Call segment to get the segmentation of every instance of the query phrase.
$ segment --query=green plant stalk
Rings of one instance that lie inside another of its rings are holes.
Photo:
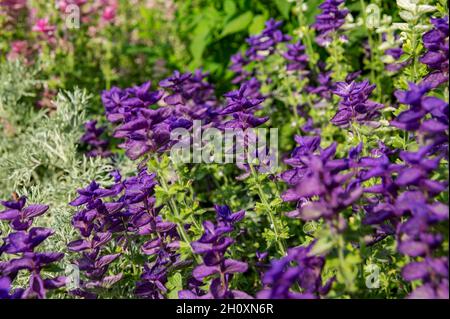
[[[369,45],[370,51],[370,81],[375,84],[376,84],[376,90],[377,96],[381,96],[381,87],[379,79],[379,73],[375,74],[376,69],[375,68],[375,63],[374,61],[378,59],[378,53],[377,55],[378,50],[376,45],[375,45],[370,31],[367,25],[367,15],[365,2],[364,0],[360,0],[361,7],[363,19],[363,22],[366,28]]]
[[[334,32],[332,39],[333,39],[329,46],[327,51],[328,51],[332,58],[332,63],[331,68],[333,72],[334,79],[339,81],[343,79],[344,78],[343,73],[342,63],[340,63],[339,55],[337,51],[337,47],[338,41],[339,40],[337,32]]]
[[[296,100],[291,87],[288,82],[288,84],[286,86],[288,90],[289,97],[288,98],[288,103],[291,103],[294,117],[294,119],[296,126],[297,133],[301,134],[300,133],[299,122],[300,120],[297,108],[297,105]]]
[[[303,2],[303,0],[299,0],[298,4],[299,8],[298,13],[298,20],[299,28],[304,28],[305,30],[303,38],[303,42],[305,46],[307,54],[308,54],[309,58],[308,62],[312,71],[316,74],[320,73],[319,72],[315,57],[315,51],[312,44],[312,40],[311,39],[309,26],[305,23],[305,17],[302,10]]]
[[[344,279],[346,286],[349,287],[353,286],[353,283],[352,283],[350,278],[348,278],[344,269],[345,261],[344,253],[345,247],[345,243],[342,234],[337,234],[338,252],[339,264],[339,268]]]
[[[255,185],[258,193],[258,195],[268,214],[269,218],[269,220],[273,228],[275,235],[276,240],[278,247],[278,253],[283,256],[287,255],[286,254],[286,244],[284,240],[285,239],[280,238],[280,231],[277,226],[275,222],[274,212],[273,212],[271,207],[264,192],[261,187],[261,186],[257,181],[257,175],[255,170],[252,164],[250,164],[251,173],[255,181]]]
[[[180,224],[181,218],[180,213],[176,204],[173,198],[174,197],[169,196],[168,203],[170,208],[172,212],[175,216],[177,220],[177,229],[179,233],[181,238],[184,242],[188,244],[195,259],[199,264],[202,262],[199,256],[195,254],[195,253],[190,245],[191,241],[191,239],[189,235],[184,228],[183,224]],[[159,179],[162,187],[167,194],[168,192],[168,187],[167,182],[163,174],[158,174]]]

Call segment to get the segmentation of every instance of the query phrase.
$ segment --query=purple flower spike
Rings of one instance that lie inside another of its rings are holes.
[[[295,71],[293,70],[300,71],[304,71],[307,69],[308,57],[306,53],[305,52],[305,48],[299,40],[297,43],[293,44],[288,44],[287,47],[287,52],[284,53],[283,56],[288,62],[286,69],[289,71]]]
[[[88,151],[86,155],[90,157],[108,157],[112,155],[112,154],[108,149],[109,142],[105,139],[101,139],[101,136],[105,130],[105,127],[96,128],[97,122],[98,121],[92,120],[85,123],[84,128],[85,126],[85,134],[81,137],[80,141],[88,146]]]
[[[12,258],[0,262],[0,299],[16,299],[21,298],[26,299],[35,298],[42,299],[46,298],[48,290],[56,289],[65,285],[65,277],[59,277],[52,279],[42,279],[43,268],[62,259],[63,253],[45,252],[34,252],[35,248],[43,242],[54,233],[52,229],[40,227],[36,227],[30,228],[33,222],[34,218],[43,214],[50,208],[46,205],[29,205],[25,207],[26,201],[26,197],[21,197],[15,200],[0,202],[8,209],[0,213],[0,220],[7,220],[12,230],[7,237],[0,239],[3,243],[0,247],[0,256],[3,254],[10,254]],[[11,285],[20,271],[28,271],[30,275],[27,289],[16,289],[12,292]]]
[[[312,25],[316,30],[318,34],[316,38],[317,43],[321,46],[327,46],[332,40],[333,35],[345,22],[345,18],[349,11],[346,9],[341,9],[340,7],[346,0],[325,0],[319,7],[322,11],[322,13],[316,16],[316,22]]]
[[[242,291],[230,289],[229,284],[233,275],[237,273],[243,273],[247,271],[248,267],[247,263],[225,257],[226,250],[235,241],[229,237],[224,235],[233,231],[233,224],[243,219],[245,214],[244,211],[233,213],[227,205],[223,206],[215,205],[218,222],[216,225],[209,221],[205,221],[203,225],[205,231],[201,238],[191,244],[194,251],[203,256],[203,263],[193,269],[194,284],[190,290],[184,290],[179,292],[179,297],[183,299],[246,299],[252,297]],[[205,292],[199,288],[205,278],[210,278],[211,282],[209,292]]]
[[[276,49],[276,46],[278,43],[290,41],[291,37],[283,34],[281,30],[279,30],[282,25],[282,21],[276,21],[273,19],[271,19],[266,22],[264,30],[258,35],[252,36],[247,39],[247,43],[249,44],[250,48],[246,52],[246,57],[253,61],[260,61],[264,60],[268,56],[274,53]]]
[[[327,294],[334,280],[333,276],[324,286],[322,282],[322,271],[326,260],[320,256],[311,255],[311,250],[315,243],[305,247],[300,246],[288,249],[288,255],[279,260],[272,260],[270,267],[265,273],[262,280],[265,288],[256,295],[261,299],[314,299]],[[297,284],[302,290],[302,292],[297,292],[290,289]]]
[[[369,124],[376,125],[374,122],[380,115],[379,110],[383,108],[383,105],[370,100],[369,97],[372,92],[375,88],[375,85],[370,85],[368,81],[366,80],[362,82],[357,82],[351,81],[350,83],[344,82],[340,82],[336,83],[336,88],[333,93],[343,98],[339,104],[339,108],[337,112],[331,120],[332,123],[338,126],[346,127],[353,121]]]
[[[449,32],[448,15],[443,18],[435,19],[431,19],[431,22],[434,26],[434,28],[423,35],[423,42],[425,47],[428,51],[420,58],[420,62],[427,65],[430,70],[430,72],[421,83],[427,84],[434,88],[449,81]]]

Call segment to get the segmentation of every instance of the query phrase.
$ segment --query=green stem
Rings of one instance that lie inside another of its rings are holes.
[[[338,252],[339,264],[339,268],[344,279],[345,283],[347,287],[351,287],[353,285],[351,279],[347,277],[347,275],[345,271],[345,255],[344,257],[345,243],[342,234],[337,234],[338,238]]]
[[[316,62],[315,53],[315,51],[313,47],[309,27],[306,22],[306,20],[302,10],[303,4],[303,0],[300,0],[298,3],[299,8],[298,13],[298,22],[300,30],[303,26],[305,33],[304,31],[303,38],[303,44],[305,45],[307,56],[308,54],[309,59],[308,64],[309,62],[310,67],[314,74],[318,74],[319,72],[318,66]]]
[[[292,104],[292,108],[293,112],[295,125],[296,127],[297,133],[300,133],[299,123],[300,119],[298,113],[296,100],[289,82],[286,86],[287,87],[288,93],[289,94],[288,103]]]
[[[174,201],[173,197],[169,196],[168,203],[171,210],[177,220],[177,229],[181,238],[184,242],[188,244],[195,259],[199,264],[202,262],[199,256],[195,254],[195,253],[190,245],[191,241],[191,239],[189,235],[184,228],[184,226],[182,222],[181,221],[181,216],[175,201]],[[159,179],[162,187],[167,194],[169,191],[167,182],[163,174],[158,174]],[[190,218],[192,221],[192,216]]]
[[[252,175],[255,181],[255,185],[260,199],[266,210],[268,214],[270,222],[274,231],[275,237],[278,247],[278,253],[283,256],[287,255],[286,254],[286,244],[284,240],[285,239],[280,238],[280,231],[275,221],[274,213],[263,190],[261,186],[258,182],[257,179],[257,175],[255,170],[252,164],[249,164],[250,167]]]
[[[364,26],[365,26],[367,33],[370,51],[370,77],[371,83],[373,83],[377,85],[376,90],[378,96],[381,92],[381,88],[379,80],[379,76],[376,73],[376,66],[375,62],[378,58],[377,54],[378,50],[377,46],[374,44],[374,40],[372,38],[371,33],[368,26],[367,25],[367,15],[365,2],[364,0],[360,0]]]

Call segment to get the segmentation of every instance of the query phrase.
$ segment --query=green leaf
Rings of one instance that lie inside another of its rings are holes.
[[[203,54],[204,51],[209,41],[208,42],[208,37],[211,29],[207,19],[199,23],[194,30],[194,34],[189,49],[192,55],[194,60],[199,61],[201,61]]]
[[[174,275],[169,278],[167,284],[167,288],[170,290],[168,294],[168,298],[171,299],[178,299],[178,292],[183,289],[182,281],[182,277],[180,273],[175,273]]]
[[[285,0],[275,0],[275,3],[278,9],[282,15],[285,19],[289,19],[289,15],[291,4]]]
[[[235,14],[236,12],[236,5],[234,0],[226,0],[224,3],[224,10],[227,15],[227,16],[231,16]]]
[[[266,20],[266,17],[263,15],[258,15],[254,17],[248,29],[248,31],[250,35],[254,35],[259,33],[264,29],[264,25]]]
[[[220,38],[222,38],[228,35],[235,33],[240,32],[246,29],[251,22],[253,18],[253,16],[252,12],[248,11],[247,11],[229,22],[224,27],[220,36]]]

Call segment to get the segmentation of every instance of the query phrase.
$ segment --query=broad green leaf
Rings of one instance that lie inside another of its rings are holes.
[[[236,5],[234,0],[226,0],[224,3],[224,10],[227,15],[227,16],[231,16],[235,14],[236,12]]]
[[[253,14],[249,11],[247,11],[229,22],[224,27],[220,36],[222,38],[230,34],[240,32],[246,29],[251,22],[253,18]]]
[[[286,0],[275,0],[275,5],[276,3],[277,8],[285,19],[289,19],[289,15],[291,4]]]
[[[259,33],[264,29],[264,25],[266,20],[266,17],[263,15],[258,15],[254,17],[248,29],[248,31],[250,35],[254,35]]]

